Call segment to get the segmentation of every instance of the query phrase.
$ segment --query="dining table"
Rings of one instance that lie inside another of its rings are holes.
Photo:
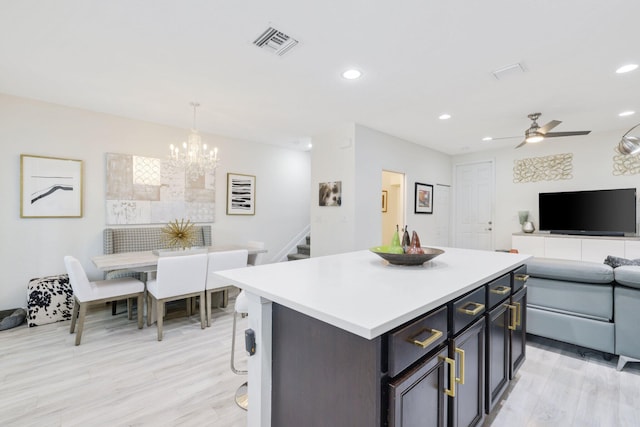
[[[126,252],[93,256],[91,259],[96,268],[102,271],[125,270],[129,270],[139,272],[148,272],[156,270],[159,256],[184,255],[195,252],[217,252],[244,249],[248,249],[248,255],[253,255],[261,253],[267,253],[266,249],[244,245],[232,244],[219,244],[210,246],[189,248],[185,250],[177,249],[163,249],[144,251]]]
[[[158,260],[161,256],[182,255],[186,255],[191,253],[216,252],[245,249],[248,249],[248,255],[256,255],[262,253],[266,253],[267,249],[247,245],[231,244],[218,244],[210,246],[196,247],[184,249],[171,248],[143,251],[125,252],[110,254],[98,255],[91,258],[92,261],[96,268],[102,271],[129,271],[140,273],[141,278],[145,283],[150,274],[154,274],[157,269]],[[221,297],[220,307],[226,307],[228,303],[228,293],[227,288],[221,287],[222,296]],[[155,322],[155,315],[152,315],[152,320],[148,321],[148,325]],[[115,304],[112,311],[115,315]]]

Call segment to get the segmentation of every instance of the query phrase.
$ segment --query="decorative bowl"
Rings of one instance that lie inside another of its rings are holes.
[[[387,261],[391,264],[398,265],[420,265],[438,256],[445,251],[436,248],[422,247],[424,254],[402,254],[385,252],[388,250],[388,246],[378,246],[369,249],[371,251]]]

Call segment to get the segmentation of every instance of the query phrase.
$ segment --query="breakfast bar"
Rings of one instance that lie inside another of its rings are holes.
[[[510,329],[524,331],[519,302],[509,304],[524,270],[523,264],[529,255],[451,248],[443,247],[444,253],[419,266],[393,265],[367,250],[313,258],[293,262],[269,264],[247,269],[229,270],[217,273],[230,283],[246,291],[249,299],[249,327],[255,334],[255,353],[249,357],[249,399],[248,426],[255,427],[306,425],[359,426],[403,425],[398,416],[402,410],[402,383],[434,365],[439,396],[432,410],[426,407],[421,416],[435,418],[433,425],[447,425],[447,419],[455,416],[453,395],[439,392],[453,390],[456,377],[465,375],[455,367],[455,356],[450,358],[454,342],[473,332],[476,349],[467,355],[467,362],[474,353],[483,378],[485,320],[489,322],[492,305]],[[505,295],[494,303],[490,292]],[[479,404],[484,417],[484,393],[480,393],[482,400]],[[404,414],[405,426],[412,415]]]

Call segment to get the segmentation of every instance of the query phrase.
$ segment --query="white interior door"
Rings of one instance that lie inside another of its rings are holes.
[[[461,248],[493,250],[494,175],[494,166],[493,161],[456,165],[455,186],[455,246]]]

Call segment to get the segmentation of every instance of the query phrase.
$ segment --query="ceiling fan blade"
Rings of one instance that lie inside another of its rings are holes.
[[[552,120],[537,130],[540,134],[546,135],[548,131],[549,131],[557,126],[562,123],[562,121],[554,120]]]
[[[519,138],[523,137],[520,135],[516,135],[518,136],[499,137],[493,138],[490,139],[493,140],[499,140],[508,139]]]
[[[521,147],[525,145],[527,143],[526,140],[527,139],[523,140],[520,144],[515,147],[516,149]]]
[[[592,131],[569,131],[565,132],[552,132],[544,134],[545,138],[556,137],[576,136],[583,135],[587,135]]]

